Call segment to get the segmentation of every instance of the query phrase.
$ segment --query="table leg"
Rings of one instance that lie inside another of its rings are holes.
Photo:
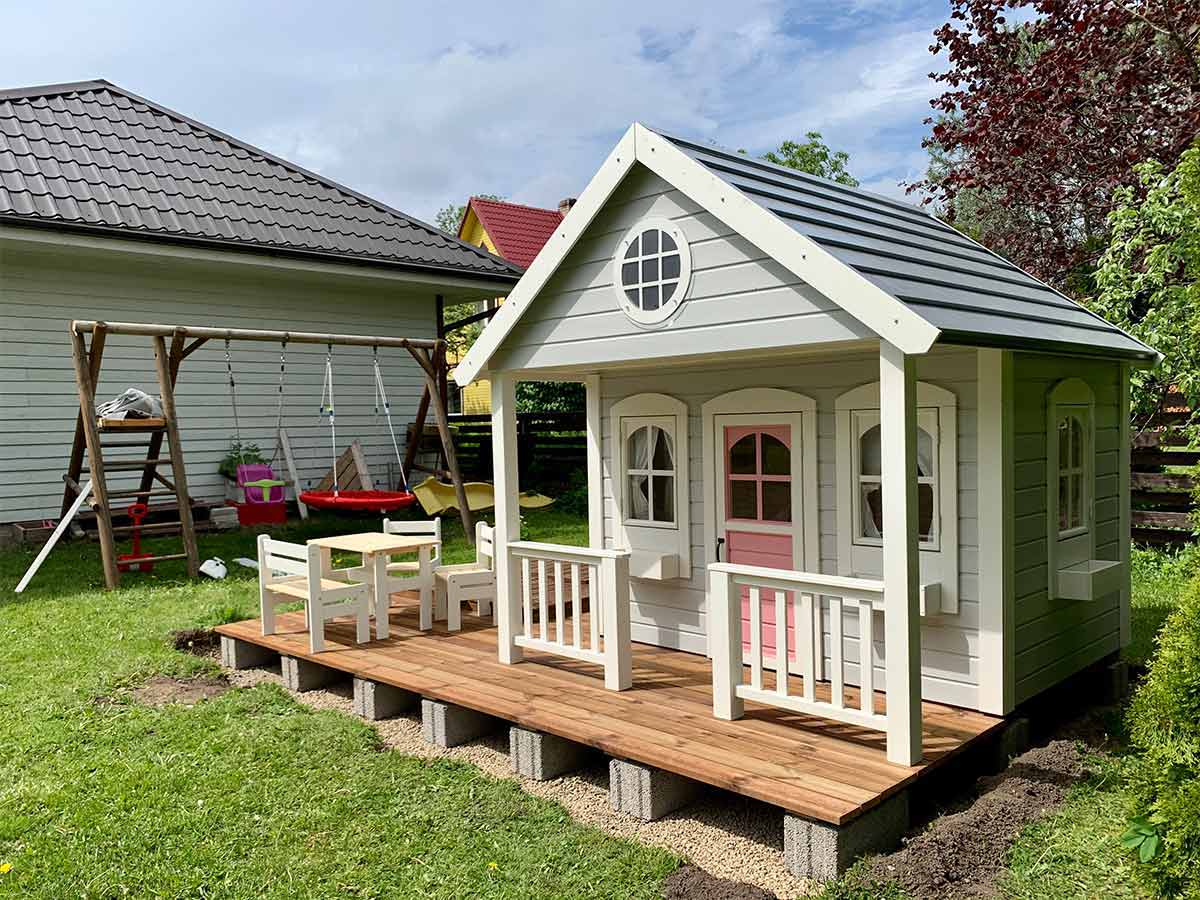
[[[389,558],[387,554],[372,554],[367,561],[368,567],[372,573],[372,593],[375,599],[376,635],[377,639],[385,639],[389,637],[390,631],[390,594],[388,588],[387,564]]]
[[[426,546],[421,546],[418,552],[419,569],[420,623],[420,630],[431,630],[433,626],[434,612],[433,581],[430,548]]]

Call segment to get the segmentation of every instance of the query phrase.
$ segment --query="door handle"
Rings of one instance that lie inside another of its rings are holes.
[[[725,542],[725,538],[719,536],[716,540],[716,561],[719,562],[721,561],[721,550],[722,546]]]

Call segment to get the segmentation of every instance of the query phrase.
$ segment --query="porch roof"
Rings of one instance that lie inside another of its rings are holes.
[[[644,165],[882,337],[907,353],[924,353],[938,342],[1118,358],[1156,364],[1158,352],[923,210],[908,204],[684,138],[670,136],[634,123],[582,194],[570,217],[560,225],[456,371],[456,381],[465,385],[478,376],[635,163]]]

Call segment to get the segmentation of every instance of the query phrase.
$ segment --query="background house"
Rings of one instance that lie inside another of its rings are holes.
[[[0,91],[0,309],[7,325],[0,343],[0,389],[8,420],[0,439],[0,522],[57,516],[78,406],[67,329],[71,319],[97,319],[434,338],[438,304],[483,300],[505,293],[520,273],[517,267],[385,205],[103,80]],[[225,487],[216,469],[235,435],[224,346],[215,340],[191,357],[176,392],[192,497],[220,501]],[[318,421],[325,348],[298,345],[287,348],[283,422],[295,447],[301,483],[318,479],[331,463],[328,430]],[[377,475],[395,456],[374,401],[370,350],[333,351],[339,443],[359,438]],[[229,359],[235,375],[241,436],[271,452],[279,392],[280,348],[235,343]],[[156,394],[152,351],[148,339],[112,338],[107,346],[98,395],[102,400],[134,386]],[[424,382],[407,353],[379,353],[397,424],[410,421]]]
[[[575,202],[574,198],[566,198],[560,202],[557,209],[545,209],[475,196],[470,198],[459,227],[458,235],[461,240],[484,249],[524,269],[528,267]],[[490,388],[485,379],[461,388],[459,412],[466,414],[481,414],[490,412]],[[484,308],[493,309],[505,300],[503,296],[487,300]],[[459,361],[454,357],[452,365]]]

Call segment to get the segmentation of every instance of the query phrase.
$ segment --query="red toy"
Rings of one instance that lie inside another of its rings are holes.
[[[150,562],[138,562],[153,556],[149,553],[143,553],[140,546],[141,528],[142,522],[149,511],[147,504],[138,502],[128,507],[127,512],[133,524],[132,537],[132,552],[125,554],[119,554],[117,566],[120,571],[133,571],[148,572],[152,571],[154,564]]]

